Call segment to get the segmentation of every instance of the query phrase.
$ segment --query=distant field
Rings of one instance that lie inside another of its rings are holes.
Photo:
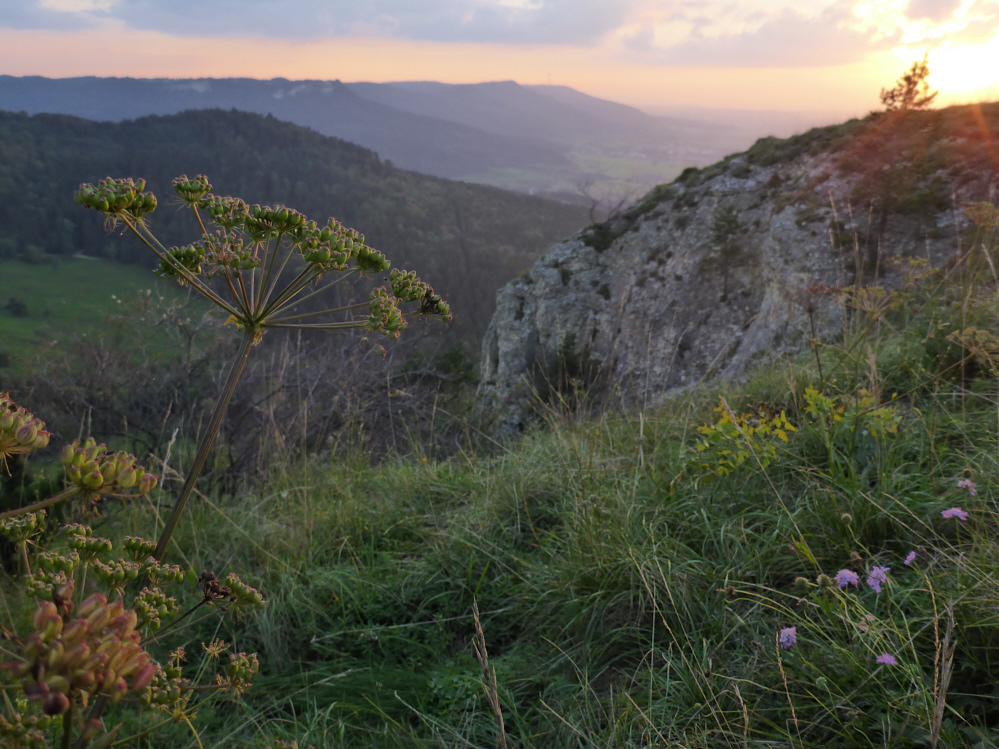
[[[495,185],[507,189],[524,192],[536,191],[541,184],[548,194],[579,194],[582,199],[584,189],[592,195],[614,203],[624,197],[636,199],[654,186],[672,181],[686,168],[693,165],[690,160],[679,156],[668,158],[651,158],[643,154],[626,152],[614,155],[592,149],[581,148],[568,154],[577,169],[572,173],[553,174],[549,172],[517,168],[494,168],[485,173],[467,176],[466,180],[474,183]]]
[[[136,265],[116,263],[102,259],[71,257],[52,263],[33,265],[17,261],[0,261],[0,372],[19,369],[38,354],[63,349],[83,334],[95,334],[112,318],[121,316],[128,304],[137,298],[140,291],[149,290],[167,300],[179,300],[185,293],[176,285],[157,278],[150,270]]]

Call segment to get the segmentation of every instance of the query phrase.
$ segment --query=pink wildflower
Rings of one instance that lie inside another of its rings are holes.
[[[845,588],[852,583],[856,588],[859,584],[859,576],[857,573],[847,569],[842,569],[835,575],[835,581],[839,588]]]
[[[882,585],[887,584],[887,574],[890,570],[890,567],[874,566],[869,574],[866,582],[876,593],[880,593]]]
[[[795,626],[790,627],[781,629],[779,635],[779,643],[782,648],[787,649],[791,647],[795,644],[797,639]]]

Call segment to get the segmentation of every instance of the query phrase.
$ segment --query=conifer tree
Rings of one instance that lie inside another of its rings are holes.
[[[913,63],[909,71],[899,78],[895,86],[891,89],[881,89],[880,99],[887,112],[899,111],[903,112],[928,108],[937,95],[936,91],[931,92],[927,80],[929,73],[927,52],[922,61]]]

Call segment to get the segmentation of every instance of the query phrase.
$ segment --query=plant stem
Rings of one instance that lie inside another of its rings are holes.
[[[63,713],[62,717],[63,721],[63,728],[61,745],[62,749],[70,749],[71,746],[74,711],[72,697],[67,711]]]
[[[179,521],[180,516],[193,492],[195,484],[202,470],[221,425],[222,419],[227,409],[258,332],[254,327],[246,326],[244,330],[244,337],[232,363],[221,393],[213,411],[209,424],[199,444],[197,452],[180,494],[162,532],[153,556],[158,561],[162,561],[169,542]]]
[[[127,746],[135,746],[136,741],[161,729],[173,722],[175,718],[171,717],[140,732],[114,742],[110,747]]]
[[[205,603],[209,602],[209,598],[204,598],[202,601],[192,607],[187,611],[172,621],[165,627],[161,629],[154,635],[145,639],[145,645],[147,646],[151,643],[158,641],[164,634],[177,627],[181,621],[193,613]]]
[[[21,553],[24,566],[24,570],[27,575],[31,575],[32,573],[27,551],[27,541],[23,540],[17,545]]]
[[[241,318],[240,312],[216,293],[196,275],[187,269],[163,247],[149,231],[141,232],[138,227],[122,215],[120,218],[136,237],[144,244],[162,261],[168,266],[173,268],[180,279],[189,284],[197,291],[214,303],[227,311],[236,318]]]
[[[823,390],[825,386],[818,346],[819,345],[814,318],[814,311],[809,310],[809,317],[812,334],[812,338],[811,342],[814,354],[816,359],[821,386],[822,386]]]
[[[57,494],[45,500],[20,508],[6,512],[0,514],[0,521],[12,517],[27,513],[36,511],[68,499],[80,492],[79,487],[74,486],[68,488]]]

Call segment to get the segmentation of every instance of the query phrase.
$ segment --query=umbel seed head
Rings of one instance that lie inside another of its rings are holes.
[[[45,423],[36,417],[27,409],[17,406],[7,392],[0,392],[0,465],[2,465],[8,456],[25,454],[48,446],[51,433],[44,429]]]

